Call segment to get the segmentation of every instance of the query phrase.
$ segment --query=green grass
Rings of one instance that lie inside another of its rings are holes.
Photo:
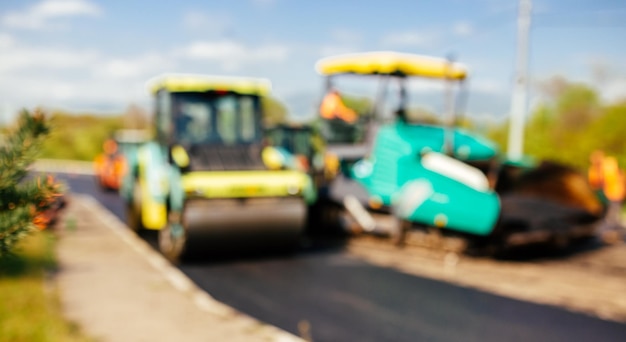
[[[5,341],[26,341],[30,342],[57,341],[93,341],[82,334],[78,327],[65,319],[62,314],[57,290],[51,281],[45,279],[55,271],[54,248],[54,238],[51,232],[44,231],[32,234],[21,243],[15,256],[0,260],[0,340]]]

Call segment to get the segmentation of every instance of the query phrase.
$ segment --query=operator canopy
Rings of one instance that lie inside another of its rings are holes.
[[[434,78],[461,80],[465,79],[467,75],[467,69],[463,64],[451,62],[443,58],[438,58],[420,55],[394,52],[388,51],[372,52],[348,54],[329,57],[319,60],[316,64],[316,69],[319,74],[327,76],[338,74],[356,74],[369,75],[376,74],[380,75],[409,76],[416,76]]]
[[[270,94],[271,90],[271,83],[269,80],[260,78],[234,77],[186,74],[166,74],[155,77],[147,82],[147,87],[151,93],[156,94],[159,90],[164,89],[170,92],[196,92],[219,91],[225,91],[233,92],[244,95],[254,95],[265,96]]]

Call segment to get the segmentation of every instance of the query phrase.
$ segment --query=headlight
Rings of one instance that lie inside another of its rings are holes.
[[[262,154],[262,159],[264,163],[269,169],[274,170],[278,170],[282,169],[285,165],[285,159],[283,155],[275,148],[268,146],[263,149]]]
[[[333,177],[338,173],[340,165],[340,163],[339,159],[335,154],[331,153],[326,153],[324,159],[324,164],[325,172],[327,176]]]
[[[189,156],[186,151],[183,147],[179,145],[174,145],[176,146],[173,146],[170,153],[171,153],[171,157],[174,162],[179,168],[183,169],[188,167],[190,161]]]
[[[287,193],[291,195],[296,195],[300,193],[300,187],[295,185],[291,185],[287,187]]]

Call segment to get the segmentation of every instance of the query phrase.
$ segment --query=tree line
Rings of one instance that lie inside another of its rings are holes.
[[[560,77],[556,77],[543,84],[540,89],[541,98],[529,114],[525,129],[524,152],[537,160],[553,160],[583,169],[587,167],[589,155],[595,150],[599,149],[610,155],[616,156],[621,166],[626,168],[626,97],[619,101],[610,102],[603,100],[597,90],[587,84],[572,82]],[[51,114],[52,133],[42,148],[41,156],[47,158],[70,159],[91,161],[101,151],[103,142],[110,137],[115,130],[123,128],[149,128],[151,117],[148,113],[136,106],[132,106],[120,115],[99,116],[92,114],[79,115],[58,111]],[[477,130],[498,144],[503,152],[507,150],[508,120],[487,124],[469,116],[465,116],[461,125],[466,128]],[[284,105],[275,99],[267,99],[263,104],[266,114],[264,123],[269,126],[288,121],[288,113]],[[436,123],[437,116],[412,107],[409,114],[423,118],[428,123]],[[371,103],[357,99],[345,98],[346,103],[361,109],[371,107]]]
[[[589,157],[593,151],[600,150],[617,158],[621,167],[626,167],[626,96],[620,100],[610,102],[602,99],[597,90],[587,84],[572,82],[560,77],[556,77],[541,85],[541,99],[529,115],[524,134],[524,152],[538,160],[549,160],[561,162],[582,169],[588,168],[589,162]],[[509,121],[488,127],[486,135],[501,146],[505,152],[507,145]]]

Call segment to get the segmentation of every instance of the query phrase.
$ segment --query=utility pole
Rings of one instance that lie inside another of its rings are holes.
[[[529,35],[531,19],[531,0],[519,0],[518,27],[518,40],[515,82],[511,101],[510,122],[508,142],[508,159],[515,161],[520,161],[523,155],[524,133],[525,119],[527,108],[527,93],[528,61]]]

